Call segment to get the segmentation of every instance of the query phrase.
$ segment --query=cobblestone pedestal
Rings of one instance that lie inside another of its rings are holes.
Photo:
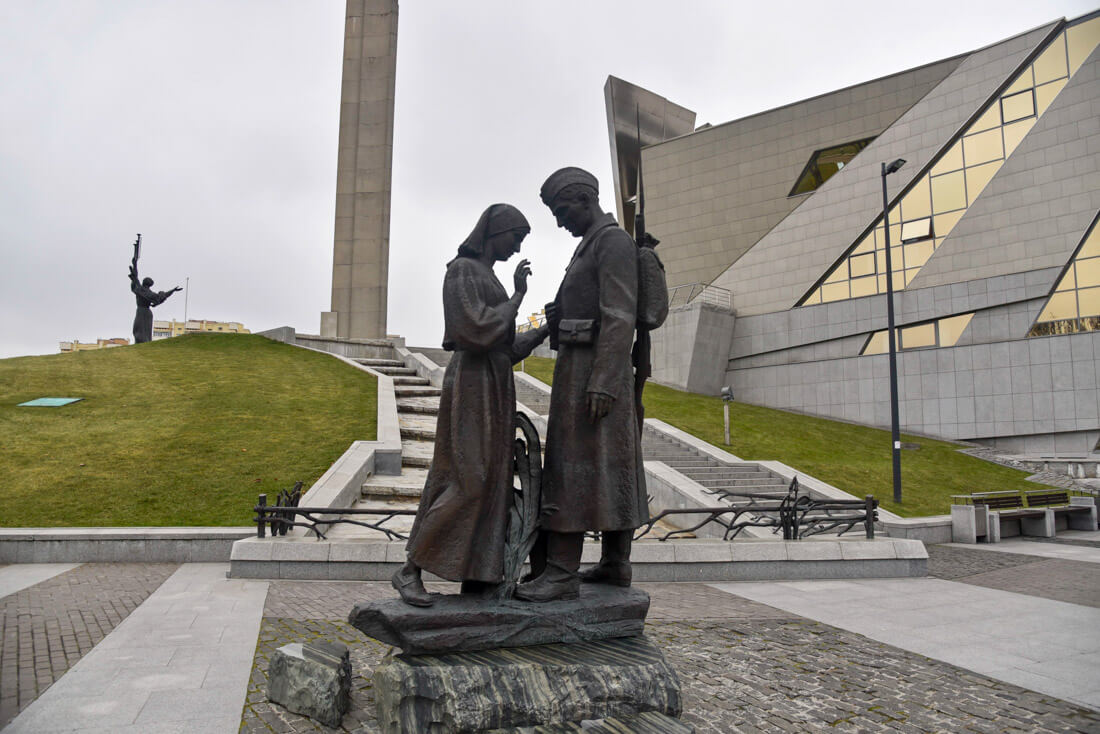
[[[555,644],[440,655],[400,655],[389,657],[375,671],[373,679],[380,730],[389,734],[415,731],[460,732],[540,726],[628,716],[651,711],[678,718],[681,712],[680,682],[660,650],[645,636],[572,644]]]

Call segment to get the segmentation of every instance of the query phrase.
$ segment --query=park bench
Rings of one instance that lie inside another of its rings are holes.
[[[1097,530],[1097,510],[1095,500],[1092,496],[1071,496],[1069,490],[1047,490],[1020,492],[988,492],[952,496],[951,520],[953,542],[999,542],[1006,526],[1014,534],[1053,538],[1059,528]]]

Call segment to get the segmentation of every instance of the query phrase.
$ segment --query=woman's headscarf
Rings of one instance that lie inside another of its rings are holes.
[[[507,231],[521,229],[530,232],[530,225],[522,213],[515,207],[508,204],[498,203],[490,206],[482,214],[472,232],[458,248],[458,257],[478,257],[483,253],[485,242],[493,236]]]

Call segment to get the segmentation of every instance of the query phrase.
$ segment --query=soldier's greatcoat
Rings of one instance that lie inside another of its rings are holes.
[[[604,215],[585,233],[566,272],[557,296],[558,314],[562,320],[593,319],[599,322],[593,345],[560,343],[552,387],[543,488],[544,528],[561,534],[592,530],[620,530],[638,528],[648,517],[647,505],[635,403],[631,353],[637,314],[637,246],[609,213]],[[594,424],[589,421],[586,408],[587,395],[591,390],[614,397],[610,412]]]

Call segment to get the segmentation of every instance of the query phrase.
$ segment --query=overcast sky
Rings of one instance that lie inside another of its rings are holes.
[[[129,337],[135,305],[125,276],[136,232],[144,234],[140,274],[155,277],[157,290],[190,282],[189,317],[241,322],[254,331],[285,325],[315,334],[330,297],[337,136],[344,0],[0,0],[0,357],[57,352],[61,340]],[[923,0],[919,3],[847,2],[622,1],[406,0],[400,8],[390,244],[389,330],[415,345],[438,346],[442,333],[440,290],[444,265],[489,203],[510,202],[525,212],[534,229],[523,247],[535,270],[523,314],[552,298],[574,244],[539,202],[537,190],[548,173],[566,164],[586,167],[601,179],[605,209],[615,211],[602,88],[609,73],[647,88],[697,112],[697,124],[729,120],[982,47],[1060,17],[1075,17],[1095,9],[1095,0]],[[184,318],[182,292],[155,310],[155,318]],[[510,290],[511,263],[497,266]]]

